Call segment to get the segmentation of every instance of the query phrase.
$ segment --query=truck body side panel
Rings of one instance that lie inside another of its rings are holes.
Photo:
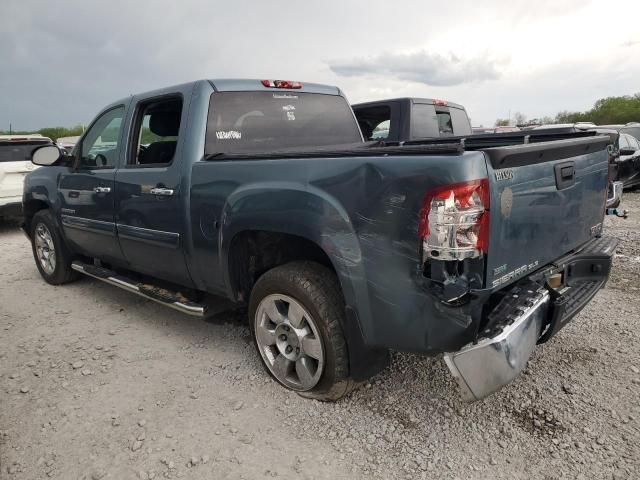
[[[316,243],[327,253],[339,278],[347,305],[355,310],[366,344],[415,351],[443,351],[467,342],[472,329],[470,312],[444,306],[430,293],[429,282],[422,274],[418,249],[418,215],[425,193],[430,189],[447,183],[486,178],[487,170],[482,152],[468,152],[463,154],[449,155],[289,159],[261,160],[205,161],[194,163],[192,172],[191,209],[193,247],[191,268],[208,291],[233,297],[229,276],[229,248],[235,235],[243,231],[260,229],[297,235]]]

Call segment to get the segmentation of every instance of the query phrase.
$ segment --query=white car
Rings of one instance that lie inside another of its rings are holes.
[[[30,161],[31,152],[39,146],[53,144],[50,138],[35,134],[26,135],[0,135],[0,218],[5,216],[20,215],[22,211],[22,200],[24,177],[36,167]]]

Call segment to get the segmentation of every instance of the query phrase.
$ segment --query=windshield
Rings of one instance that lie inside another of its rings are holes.
[[[347,144],[363,141],[351,109],[346,100],[340,96],[287,91],[279,92],[267,92],[219,92],[212,94],[211,98],[207,128],[205,154],[222,153],[246,153],[267,152],[296,147],[311,147]]]
[[[34,149],[40,146],[49,144],[50,142],[46,141],[28,142],[6,142],[0,141],[0,162],[31,161],[31,154]]]

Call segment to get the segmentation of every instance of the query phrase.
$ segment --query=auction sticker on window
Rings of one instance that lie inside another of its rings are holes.
[[[231,131],[216,131],[216,138],[219,140],[237,140],[241,139],[242,135],[240,131],[229,130]]]

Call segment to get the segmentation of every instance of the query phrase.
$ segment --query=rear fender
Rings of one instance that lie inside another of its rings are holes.
[[[363,316],[370,316],[368,294],[362,262],[362,254],[357,236],[349,217],[338,201],[325,192],[312,186],[286,182],[270,182],[244,185],[229,196],[222,212],[219,243],[221,250],[220,255],[224,283],[230,298],[234,298],[230,265],[230,251],[233,238],[243,231],[258,230],[299,236],[316,244],[326,253],[337,275],[347,308],[347,325],[343,325],[343,329],[348,338],[352,368],[352,375],[365,378],[376,372],[366,372],[366,363],[377,364],[373,362],[356,361],[369,353],[359,319]],[[383,354],[375,350],[376,358]],[[387,363],[378,361],[381,366]]]

